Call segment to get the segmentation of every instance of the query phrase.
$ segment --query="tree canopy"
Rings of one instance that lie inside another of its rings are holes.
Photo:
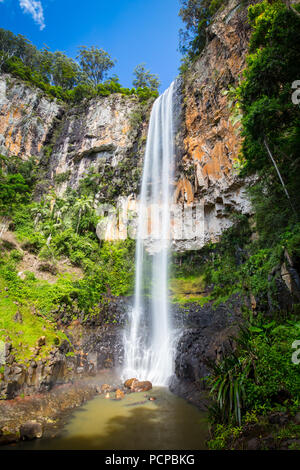
[[[85,46],[81,46],[79,49],[79,54],[77,57],[79,60],[82,70],[86,74],[88,78],[92,83],[95,86],[101,83],[105,77],[108,71],[114,66],[116,61],[112,59],[108,53],[102,49],[97,48],[93,46],[89,48]]]
[[[140,63],[142,64],[137,65],[134,70],[133,73],[135,77],[133,81],[133,86],[136,88],[145,88],[147,87],[154,91],[158,91],[157,90],[160,85],[159,77],[156,75],[151,73],[150,70],[146,70],[145,66],[147,65],[144,63]]]
[[[116,62],[106,51],[95,46],[88,47],[84,46],[79,47],[78,62],[59,51],[51,52],[47,46],[42,49],[38,49],[25,37],[21,35],[15,35],[10,31],[0,28],[0,72],[10,73],[38,87],[51,96],[61,100],[78,102],[86,98],[91,98],[95,96],[107,96],[113,93],[120,93],[124,95],[136,95],[141,102],[158,95],[157,89],[159,85],[158,77],[145,70],[139,70],[139,84],[137,89],[123,87],[119,82],[119,78],[115,75],[107,79],[107,75]]]
[[[180,41],[179,48],[182,54],[187,54],[191,58],[198,55],[206,45],[206,28],[210,23],[211,19],[216,12],[227,0],[181,0],[181,8],[179,12],[179,15],[185,25],[185,29],[180,29]]]

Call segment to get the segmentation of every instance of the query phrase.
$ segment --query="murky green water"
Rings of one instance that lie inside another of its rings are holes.
[[[135,450],[204,449],[207,436],[207,424],[205,414],[189,403],[173,394],[165,388],[154,388],[146,394],[144,392],[130,394],[120,401],[99,396],[92,400],[82,407],[74,412],[69,422],[63,430],[60,436],[52,439],[43,439],[21,444],[15,447],[19,449],[74,449]],[[149,401],[149,396],[156,397],[156,401]]]

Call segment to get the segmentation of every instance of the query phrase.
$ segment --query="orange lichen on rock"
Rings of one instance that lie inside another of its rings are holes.
[[[225,92],[233,84],[237,82],[245,66],[245,59],[248,43],[248,31],[246,26],[242,32],[240,28],[242,11],[232,15],[229,22],[226,15],[231,15],[231,10],[224,9],[211,27],[212,39],[208,44],[205,51],[187,74],[185,82],[185,137],[184,141],[185,153],[183,160],[184,168],[188,169],[194,167],[194,175],[189,176],[192,185],[196,185],[194,193],[198,187],[206,187],[221,180],[223,187],[227,179],[233,180],[232,168],[233,162],[237,159],[241,143],[241,139],[236,127],[230,122],[231,112],[228,106],[228,98]],[[178,184],[181,192],[182,183],[181,178]]]
[[[37,90],[24,82],[5,74],[0,76],[0,91],[1,95],[0,104],[0,129],[1,139],[5,148],[5,154],[10,155],[16,155],[21,158],[25,159],[33,155],[38,155],[41,151],[50,128],[52,127],[54,118],[60,113],[61,106],[53,100],[41,96]]]
[[[192,184],[190,183],[188,179],[184,178],[178,181],[174,195],[174,202],[176,203],[180,201],[181,202],[187,202],[187,204],[191,204],[194,200],[194,196]]]
[[[11,138],[8,145],[9,150],[12,154],[16,155],[20,153],[20,151],[22,140],[22,136],[20,132],[18,132],[14,137],[14,139]]]

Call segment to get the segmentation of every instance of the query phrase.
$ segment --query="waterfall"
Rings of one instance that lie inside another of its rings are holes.
[[[174,82],[156,101],[153,106],[150,119],[145,156],[139,206],[136,248],[136,268],[134,305],[129,315],[129,324],[124,334],[125,360],[123,374],[124,378],[136,377],[140,380],[149,380],[155,385],[166,386],[173,370],[172,336],[172,328],[168,298],[168,263],[170,239],[170,211],[173,176],[174,152],[173,107]],[[148,289],[148,300],[144,293]],[[151,217],[149,222],[149,212]]]

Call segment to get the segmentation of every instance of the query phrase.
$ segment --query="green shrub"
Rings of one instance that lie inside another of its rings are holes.
[[[24,254],[17,250],[12,250],[10,253],[10,255],[11,259],[15,261],[16,262],[20,262],[23,258]]]
[[[299,338],[300,330],[300,321],[288,321],[284,324],[278,324],[274,321],[267,323],[263,323],[263,317],[247,328],[242,329],[240,335],[236,339],[237,346],[235,351],[227,355],[220,363],[212,365],[212,375],[208,379],[211,386],[211,394],[215,397],[220,413],[211,416],[224,423],[237,423],[241,425],[243,416],[248,411],[262,408],[270,410],[276,406],[283,404],[287,405],[300,398],[300,382],[299,365],[293,364],[291,359],[293,350],[292,345],[295,340]]]

